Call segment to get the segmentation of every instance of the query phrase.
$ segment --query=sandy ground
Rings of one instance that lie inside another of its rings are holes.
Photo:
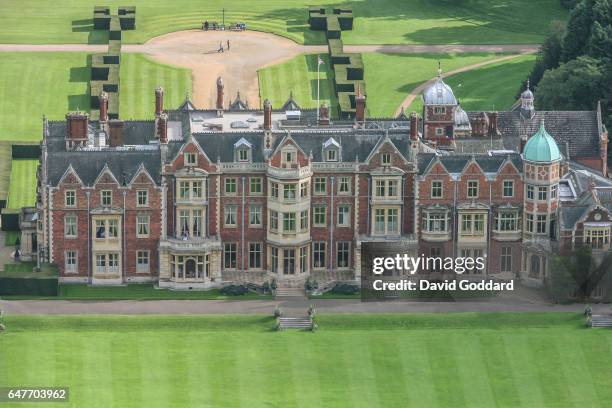
[[[250,31],[241,32],[192,30],[173,33],[157,37],[142,45],[124,45],[123,50],[127,52],[141,52],[159,62],[192,69],[193,89],[193,102],[198,107],[213,107],[216,100],[216,78],[222,75],[225,85],[225,103],[235,99],[239,90],[242,101],[247,101],[250,107],[260,107],[257,70],[263,67],[279,63],[304,52],[326,52],[326,46],[310,47],[302,46],[282,37],[265,33]],[[225,52],[218,52],[221,43]],[[231,43],[229,51],[227,49],[227,40]]]

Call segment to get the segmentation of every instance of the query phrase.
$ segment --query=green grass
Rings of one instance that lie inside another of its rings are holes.
[[[169,108],[177,108],[184,100],[186,94],[191,94],[192,87],[191,80],[191,70],[160,64],[140,54],[123,53],[121,63],[120,115],[121,119],[154,119],[154,89],[161,85],[164,89],[164,104]]]
[[[47,263],[41,263],[41,269],[38,273],[34,269],[36,266],[36,262],[23,262],[16,264],[5,264],[5,269],[1,276],[4,277],[39,278],[58,277],[58,267]]]
[[[519,88],[521,84],[527,77],[535,61],[535,55],[526,55],[485,66],[466,72],[446,77],[445,82],[451,86],[462,107],[467,111],[490,110],[508,110],[516,101]],[[422,102],[419,97],[410,107],[410,111],[415,110],[420,112],[422,108]]]
[[[490,53],[450,54],[398,54],[364,53],[365,77],[368,94],[367,105],[370,116],[375,117],[387,117],[392,115],[411,91],[419,85],[435,76],[437,72],[438,61],[440,61],[444,71],[449,71],[499,57],[501,55]]]
[[[20,231],[4,231],[5,239],[5,246],[12,246],[16,245],[17,238],[18,239],[20,239],[21,233]]]
[[[7,329],[0,337],[0,383],[7,386],[32,384],[70,386],[70,402],[61,406],[74,407],[191,407],[200,406],[239,407],[289,406],[364,407],[605,407],[612,399],[612,331],[583,329],[582,318],[575,314],[509,314],[319,315],[320,330],[315,333],[289,331],[280,333],[271,331],[273,319],[269,316],[10,316],[6,318]],[[27,406],[21,403],[7,406]]]
[[[12,161],[12,149],[10,143],[1,140],[2,138],[2,134],[0,131],[0,201],[6,201],[8,194],[10,183],[10,176]],[[0,104],[2,103],[0,100]]]
[[[67,112],[78,109],[85,111],[90,111],[88,83],[90,76],[90,58],[87,53],[0,53],[0,141],[39,141],[42,136],[42,114],[53,120],[62,120]],[[167,107],[177,107],[184,99],[186,93],[191,91],[191,75],[189,70],[158,64],[139,54],[123,54],[121,68],[121,87],[120,116],[125,119],[143,119],[152,118],[154,113],[154,90],[158,85],[165,86],[165,101]],[[0,144],[0,199],[2,199],[2,181],[7,173],[3,170],[5,153]]]
[[[23,207],[30,207],[35,206],[36,200],[36,173],[39,162],[37,159],[13,159],[10,181],[10,187],[8,199],[7,208],[12,209],[19,209]]]
[[[302,54],[285,62],[259,70],[258,75],[261,99],[269,99],[274,108],[279,108],[287,101],[292,91],[295,101],[303,108],[317,108],[317,54]],[[320,97],[321,103],[326,102],[330,108],[330,113],[336,113],[337,99],[333,89],[333,71],[330,65],[328,55],[321,53],[321,57],[326,63],[320,66]]]
[[[341,3],[353,7],[356,18],[354,31],[343,33],[343,39],[349,43],[381,44],[416,43],[531,43],[544,41],[551,20],[567,18],[568,12],[561,8],[558,0],[468,0],[461,1],[451,0],[355,0]],[[324,42],[323,33],[310,31],[307,24],[307,10],[310,5],[334,5],[324,0],[300,0],[289,2],[281,0],[211,0],[204,2],[196,0],[131,0],[130,5],[136,6],[136,30],[123,33],[126,42],[143,42],[152,37],[169,32],[201,27],[203,20],[222,22],[222,9],[225,8],[225,23],[245,21],[251,29],[276,33],[300,42]],[[92,10],[100,1],[89,0],[50,2],[43,0],[3,1],[0,17],[0,43],[104,43],[107,38],[106,32],[92,31]],[[111,6],[113,12],[125,2],[114,0],[101,3]]]
[[[185,300],[264,300],[273,298],[269,295],[259,295],[255,293],[250,293],[239,296],[231,296],[223,295],[218,289],[214,289],[203,291],[174,291],[166,289],[157,289],[151,284],[129,284],[125,286],[101,287],[100,286],[94,287],[83,284],[60,284],[58,296],[48,299],[85,300],[160,300],[164,299]],[[4,296],[3,299],[8,300],[39,299],[47,299],[46,297],[28,296]]]
[[[85,111],[89,110],[88,82],[89,78],[88,59],[86,53],[0,53],[0,128],[0,141],[39,141],[42,136],[42,117],[44,113],[51,119],[62,120],[67,112],[79,108]],[[6,27],[0,31],[6,33]]]

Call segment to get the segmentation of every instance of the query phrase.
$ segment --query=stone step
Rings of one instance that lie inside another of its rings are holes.
[[[286,288],[282,287],[284,288],[277,288],[276,291],[276,297],[305,297],[305,292],[303,288]]]
[[[279,321],[281,329],[304,329],[311,330],[311,320],[307,317],[280,317]]]
[[[593,317],[592,315],[591,327],[612,327],[612,316],[602,315],[594,315]]]

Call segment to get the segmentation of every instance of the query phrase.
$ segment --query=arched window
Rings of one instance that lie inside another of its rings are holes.
[[[196,261],[192,258],[190,258],[186,260],[185,265],[185,277],[188,278],[195,278],[196,276]]]

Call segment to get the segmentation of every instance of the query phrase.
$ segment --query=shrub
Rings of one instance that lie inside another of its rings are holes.
[[[310,291],[312,291],[318,289],[319,285],[317,281],[308,277],[305,282],[305,290]]]
[[[331,291],[332,293],[336,294],[351,295],[355,294],[359,292],[360,288],[358,285],[347,283],[337,283]]]
[[[220,289],[220,293],[224,295],[231,296],[240,296],[245,294],[248,293],[248,288],[244,285],[236,284],[232,284],[224,287]]]
[[[282,312],[282,308],[281,310],[280,306],[276,305],[275,309],[273,314],[275,318],[277,318],[281,317],[283,313]]]

